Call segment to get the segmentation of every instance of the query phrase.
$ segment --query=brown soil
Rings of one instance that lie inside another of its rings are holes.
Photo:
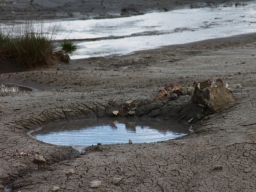
[[[159,49],[139,52],[126,56],[88,59],[71,61],[69,65],[59,64],[49,69],[41,70],[34,70],[16,73],[6,73],[0,75],[1,82],[25,85],[39,89],[32,92],[6,93],[1,93],[0,110],[0,191],[4,191],[4,187],[10,187],[15,191],[53,191],[54,187],[59,187],[59,191],[179,191],[255,191],[256,155],[256,139],[255,100],[256,73],[255,60],[256,34],[240,36],[167,47]],[[135,144],[105,145],[92,148],[83,155],[69,147],[56,146],[40,142],[28,136],[27,132],[52,121],[69,120],[80,118],[94,118],[106,115],[108,99],[113,98],[120,102],[134,99],[138,101],[151,101],[158,92],[165,84],[175,82],[184,85],[190,85],[195,81],[222,78],[233,91],[236,102],[215,114],[211,115],[194,125],[195,132],[189,136],[176,140],[146,144]],[[37,165],[33,163],[34,156],[37,151],[45,158],[47,163],[39,171]],[[103,181],[98,189],[91,188],[89,183],[94,180]],[[122,181],[116,185],[112,183],[113,177],[121,177]],[[67,175],[71,168],[75,173]],[[241,84],[242,88],[237,85]]]

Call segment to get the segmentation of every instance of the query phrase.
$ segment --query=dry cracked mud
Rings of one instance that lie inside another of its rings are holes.
[[[255,118],[256,110],[255,106],[256,100],[256,34],[246,35],[166,47],[154,50],[138,52],[130,55],[88,59],[71,61],[69,65],[59,64],[48,69],[44,69],[13,73],[4,73],[0,75],[0,81],[4,83],[15,83],[36,88],[33,92],[0,93],[0,191],[19,191],[23,192],[46,191],[118,191],[152,191],[156,192],[177,191],[256,191],[256,122]],[[211,115],[194,125],[194,133],[179,139],[147,144],[128,144],[110,145],[104,145],[92,148],[82,155],[70,147],[55,146],[38,141],[28,136],[27,132],[50,122],[71,121],[80,118],[100,118],[107,114],[108,102],[112,97],[121,103],[133,99],[139,102],[153,102],[153,98],[165,84],[175,82],[189,86],[195,81],[222,78],[233,91],[236,101],[215,114]],[[38,166],[33,163],[34,155],[38,152],[45,157],[47,163],[38,170]],[[102,185],[97,188],[91,188],[90,183],[95,180],[100,180]],[[113,183],[113,178],[122,178],[118,184]]]
[[[255,118],[255,49],[256,43],[254,34],[232,38],[208,41],[159,49],[152,51],[144,51],[123,57],[103,58],[75,61],[69,65],[43,70],[4,74],[0,76],[2,82],[13,82],[18,81],[22,84],[37,85],[45,85],[40,89],[32,92],[2,93],[0,105],[2,110],[1,117],[1,188],[8,186],[12,187],[14,191],[51,191],[54,186],[58,186],[60,191],[95,191],[90,186],[91,180],[99,180],[103,183],[96,191],[252,191],[256,188],[255,183],[256,166],[255,131],[256,122]],[[40,142],[26,135],[27,131],[38,127],[48,122],[81,118],[94,118],[103,115],[109,99],[114,98],[120,101],[126,101],[132,99],[141,100],[152,99],[165,84],[171,82],[177,82],[188,85],[197,80],[220,78],[227,82],[235,95],[236,102],[217,113],[212,115],[195,125],[195,132],[187,137],[158,143],[142,144],[103,145],[82,155],[70,148],[66,147],[55,146]],[[47,167],[37,170],[37,165],[32,163],[35,152],[39,152],[47,159]],[[120,184],[114,185],[112,181],[114,177],[122,177]],[[75,173],[67,177],[65,173],[70,169],[74,169]],[[242,84],[242,88],[235,84]]]

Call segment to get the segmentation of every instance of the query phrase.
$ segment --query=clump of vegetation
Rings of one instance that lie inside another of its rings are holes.
[[[0,32],[0,56],[3,57],[9,57],[10,55],[8,54],[11,49],[12,44],[11,41],[11,37],[9,35],[5,35]]]
[[[21,65],[25,68],[30,68],[37,67],[48,66],[53,63],[52,60],[52,53],[54,49],[51,39],[45,36],[41,33],[37,33],[24,31],[24,32],[19,34],[14,35],[6,34],[0,31],[0,58],[5,59],[13,59],[15,60]]]
[[[63,41],[60,45],[62,50],[67,53],[71,53],[77,50],[77,45],[70,41],[64,40],[66,41]]]

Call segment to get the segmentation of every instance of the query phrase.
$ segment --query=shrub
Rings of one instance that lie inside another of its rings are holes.
[[[36,67],[43,66],[47,66],[51,64],[52,63],[51,54],[52,56],[53,46],[51,40],[44,36],[40,34],[24,34],[24,35],[14,39],[14,46],[16,53],[17,61],[22,64],[25,68]]]
[[[51,39],[45,36],[41,33],[37,33],[25,31],[24,32],[17,35],[13,35],[5,34],[4,33],[0,31],[0,58],[13,58],[21,65],[25,68],[39,67],[43,66],[47,66],[53,63],[52,60],[52,54],[54,47],[52,43]]]
[[[0,56],[3,57],[11,57],[10,52],[12,51],[13,45],[11,37],[8,35],[4,35],[4,34],[0,32]]]
[[[75,51],[76,49],[77,51],[77,45],[70,41],[65,41],[67,40],[63,41],[60,45],[62,50],[66,52],[67,53],[71,53]]]

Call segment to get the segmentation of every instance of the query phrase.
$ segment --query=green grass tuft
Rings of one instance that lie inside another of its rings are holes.
[[[60,45],[62,50],[66,52],[67,53],[71,53],[75,51],[76,49],[77,51],[77,45],[70,41],[63,41]]]

